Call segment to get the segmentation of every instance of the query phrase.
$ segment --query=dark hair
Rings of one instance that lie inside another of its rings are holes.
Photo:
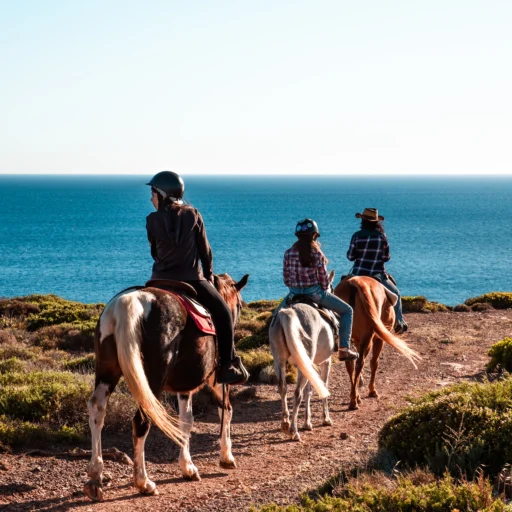
[[[298,236],[298,239],[293,246],[294,247],[298,248],[299,254],[299,258],[300,262],[303,267],[313,267],[313,255],[314,251],[319,252],[325,258],[321,249],[320,243],[315,240],[318,238],[318,233],[308,233],[306,234],[302,234]]]
[[[361,229],[374,230],[375,230],[383,234],[385,234],[385,230],[382,221],[372,221],[362,218],[361,223]]]

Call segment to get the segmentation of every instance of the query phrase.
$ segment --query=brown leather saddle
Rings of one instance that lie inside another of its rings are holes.
[[[150,279],[145,283],[145,287],[152,287],[165,290],[174,292],[178,294],[183,294],[195,299],[197,298],[197,293],[193,287],[187,283],[180,281],[171,280],[163,279]]]

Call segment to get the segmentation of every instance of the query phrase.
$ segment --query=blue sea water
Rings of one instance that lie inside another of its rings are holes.
[[[293,232],[297,219],[313,217],[320,225],[322,248],[339,277],[352,267],[346,256],[351,235],[360,225],[354,214],[366,207],[377,207],[384,216],[392,257],[388,267],[405,295],[422,294],[433,300],[453,305],[487,291],[512,291],[512,242],[510,225],[512,202],[512,177],[423,177],[419,178],[378,177],[210,177],[186,176],[186,199],[201,211],[214,253],[214,270],[218,273],[228,272],[236,279],[249,272],[249,283],[243,294],[245,301],[283,297],[286,291],[282,279],[282,255],[294,241]],[[53,293],[69,299],[87,302],[105,302],[118,291],[131,285],[144,283],[150,276],[152,263],[145,231],[145,216],[152,211],[149,187],[143,185],[150,176],[0,176],[0,296],[7,297],[39,293]]]

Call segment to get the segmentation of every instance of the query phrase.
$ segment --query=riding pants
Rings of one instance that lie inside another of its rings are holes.
[[[394,307],[396,318],[397,323],[403,324],[404,320],[403,321],[402,304],[400,292],[397,287],[387,276],[387,274],[379,274],[381,284],[386,288],[398,296],[398,299]]]
[[[211,283],[205,280],[186,281],[186,283],[192,286],[197,293],[197,299],[210,313],[216,330],[219,355],[222,362],[230,361],[235,357],[234,336],[234,329],[231,311],[222,297]]]

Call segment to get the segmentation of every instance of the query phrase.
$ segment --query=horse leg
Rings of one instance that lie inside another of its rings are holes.
[[[380,338],[375,338],[373,344],[372,359],[370,364],[371,370],[371,376],[369,386],[369,396],[372,397],[378,398],[379,396],[375,388],[375,383],[376,375],[379,364],[379,358],[381,351],[383,347],[383,342]]]
[[[192,407],[192,395],[179,393],[178,396],[179,408],[180,428],[186,436],[186,440],[183,444],[180,450],[179,460],[179,464],[184,478],[190,480],[197,481],[201,480],[197,467],[193,464],[189,450],[190,436],[194,421]]]
[[[297,441],[301,441],[300,436],[298,432],[297,425],[297,421],[299,408],[302,401],[304,388],[308,382],[304,375],[299,371],[298,376],[296,388],[294,394],[292,415],[292,419],[289,432],[291,439]]]
[[[105,378],[96,379],[96,387],[88,402],[89,420],[89,425],[91,430],[92,446],[92,453],[91,460],[88,467],[88,475],[90,479],[86,483],[84,487],[84,493],[91,499],[95,501],[103,501],[103,496],[102,481],[103,467],[101,433],[103,426],[109,397],[114,390],[120,377],[116,375],[111,375]]]
[[[140,493],[150,495],[158,495],[158,491],[156,488],[156,484],[149,479],[145,467],[145,457],[144,452],[145,442],[150,429],[150,424],[139,407],[132,421],[132,425],[134,452],[134,465],[133,469],[134,479],[134,486],[138,489]]]
[[[331,367],[331,358],[329,358],[321,364],[320,369],[321,373],[321,377],[325,384],[328,389],[328,384],[330,371]],[[323,410],[323,425],[329,426],[333,424],[329,414],[328,403],[328,397],[322,400]]]
[[[304,430],[312,430],[313,428],[311,420],[310,399],[311,399],[312,389],[311,385],[308,381],[304,389],[305,407],[305,416],[304,427],[303,425]]]
[[[288,405],[287,398],[287,392],[286,369],[286,362],[280,362],[279,366],[278,381],[278,389],[281,396],[282,406],[282,417],[281,430],[286,433],[288,433],[290,428],[290,422]]]
[[[352,385],[351,396],[349,407],[350,410],[357,410],[361,401],[359,393],[359,383],[362,371],[364,367],[365,362],[365,358],[367,357],[371,344],[371,337],[366,343],[363,340],[361,343],[361,348],[360,355],[356,362],[354,380]]]
[[[218,406],[219,417],[221,421],[220,460],[219,464],[222,469],[236,469],[236,462],[232,452],[232,446],[230,433],[233,410],[229,398],[230,387],[228,385],[226,390],[223,404],[223,395],[222,384],[213,384],[214,378],[212,375],[210,385]],[[223,410],[224,412],[224,418],[222,422]]]

